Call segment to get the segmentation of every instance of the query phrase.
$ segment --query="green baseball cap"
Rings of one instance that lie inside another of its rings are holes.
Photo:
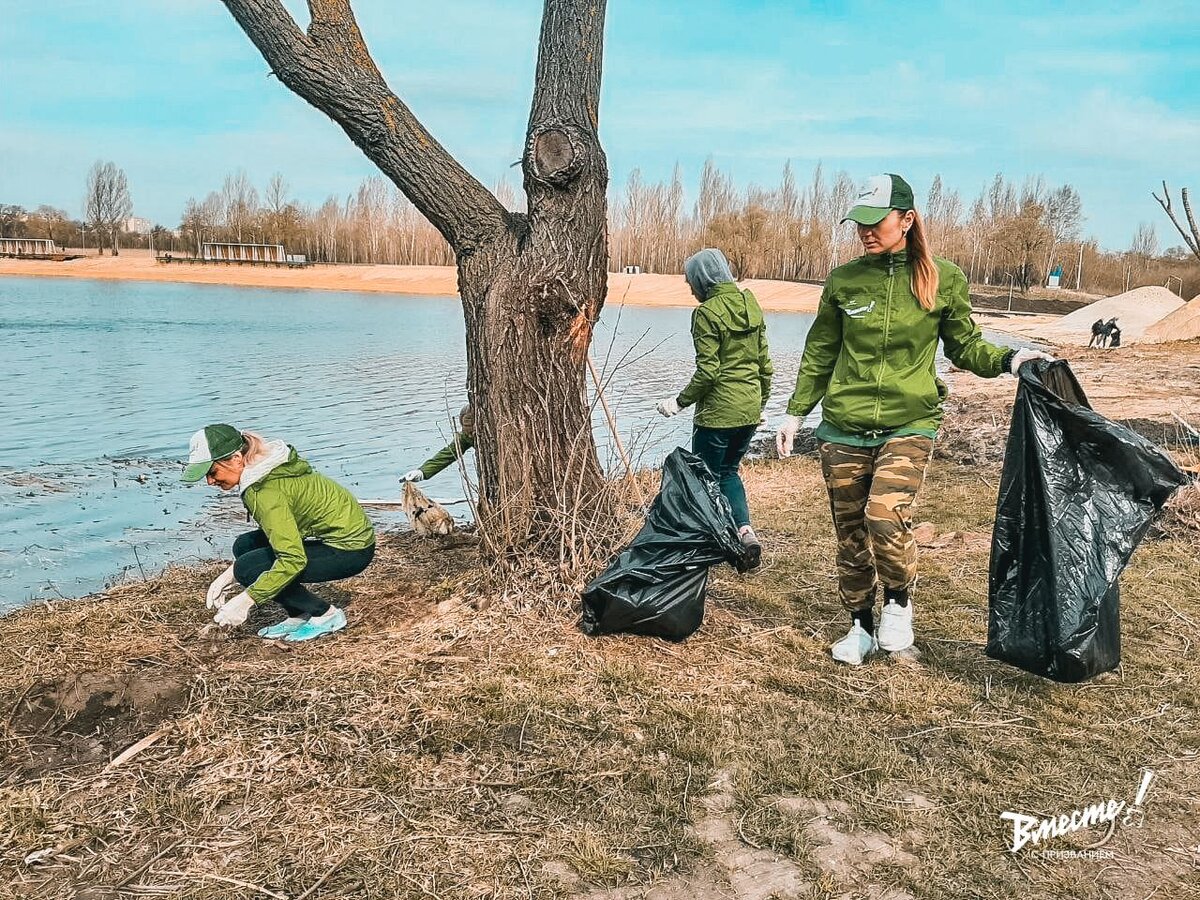
[[[887,173],[869,177],[860,188],[857,195],[856,204],[846,215],[842,222],[851,221],[866,226],[871,226],[879,223],[893,210],[911,210],[915,208],[912,188],[903,178],[894,174]]]
[[[207,426],[194,434],[191,439],[187,464],[182,475],[182,482],[193,483],[203,480],[207,475],[213,463],[231,456],[241,450],[244,440],[239,430],[227,424],[216,424]]]

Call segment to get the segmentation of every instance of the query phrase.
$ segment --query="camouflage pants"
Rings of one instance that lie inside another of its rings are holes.
[[[837,561],[840,600],[850,611],[872,606],[879,581],[887,588],[902,589],[911,587],[917,576],[917,547],[912,532],[911,508],[922,485],[934,442],[922,436],[905,436],[891,440],[879,447],[863,448],[825,442],[819,448],[838,541]]]

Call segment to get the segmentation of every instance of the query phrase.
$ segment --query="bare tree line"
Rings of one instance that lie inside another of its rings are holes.
[[[198,255],[205,240],[278,243],[317,262],[412,265],[454,265],[453,253],[441,236],[391,182],[378,176],[365,179],[354,193],[313,206],[296,201],[283,174],[275,173],[260,193],[242,170],[228,174],[220,188],[187,201],[177,236],[159,225],[150,236],[121,232],[129,208],[119,203],[125,174],[110,163],[97,163],[89,174],[83,221],[72,220],[66,211],[44,205],[28,212],[17,206],[0,204],[0,234],[49,237],[64,246],[78,246],[80,241],[176,250]],[[802,184],[790,164],[784,165],[778,185],[770,189],[754,185],[742,190],[710,160],[703,166],[696,198],[689,201],[679,165],[666,182],[647,182],[636,168],[610,197],[610,267],[614,272],[632,264],[647,272],[679,274],[684,259],[701,246],[722,246],[742,277],[822,281],[831,269],[860,253],[852,227],[838,223],[853,199],[854,183],[846,172],[828,174],[820,164]],[[998,173],[969,203],[935,175],[925,196],[917,198],[937,253],[959,263],[972,283],[1021,290],[1045,283],[1049,273],[1061,266],[1061,287],[1108,295],[1146,284],[1177,284],[1200,290],[1200,236],[1192,233],[1188,189],[1181,190],[1183,213],[1179,214],[1164,183],[1162,196],[1153,194],[1186,244],[1162,248],[1155,224],[1139,222],[1127,251],[1104,251],[1095,240],[1082,238],[1083,202],[1071,184],[1050,188],[1040,176],[1017,183]],[[503,179],[493,189],[506,209],[519,209],[515,188]]]

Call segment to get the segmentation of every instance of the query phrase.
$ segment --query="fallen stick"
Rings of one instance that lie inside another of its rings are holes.
[[[169,727],[163,727],[146,736],[128,748],[111,761],[104,771],[110,771],[123,764],[154,744],[169,732]]]
[[[325,873],[311,886],[296,898],[296,900],[305,900],[310,896],[353,855],[354,849],[346,851]]]

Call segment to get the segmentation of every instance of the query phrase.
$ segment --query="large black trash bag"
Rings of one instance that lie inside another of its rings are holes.
[[[701,625],[709,567],[726,561],[743,571],[746,560],[729,505],[712,474],[698,456],[678,447],[664,462],[661,488],[649,511],[644,526],[610,566],[587,585],[583,593],[583,617],[579,626],[591,636],[624,632],[683,641]]]
[[[990,564],[988,655],[1059,682],[1078,682],[1115,668],[1120,660],[1118,578],[1157,512],[1186,477],[1167,455],[1148,440],[1094,412],[1066,362],[1037,360],[1022,365],[1000,487]]]

